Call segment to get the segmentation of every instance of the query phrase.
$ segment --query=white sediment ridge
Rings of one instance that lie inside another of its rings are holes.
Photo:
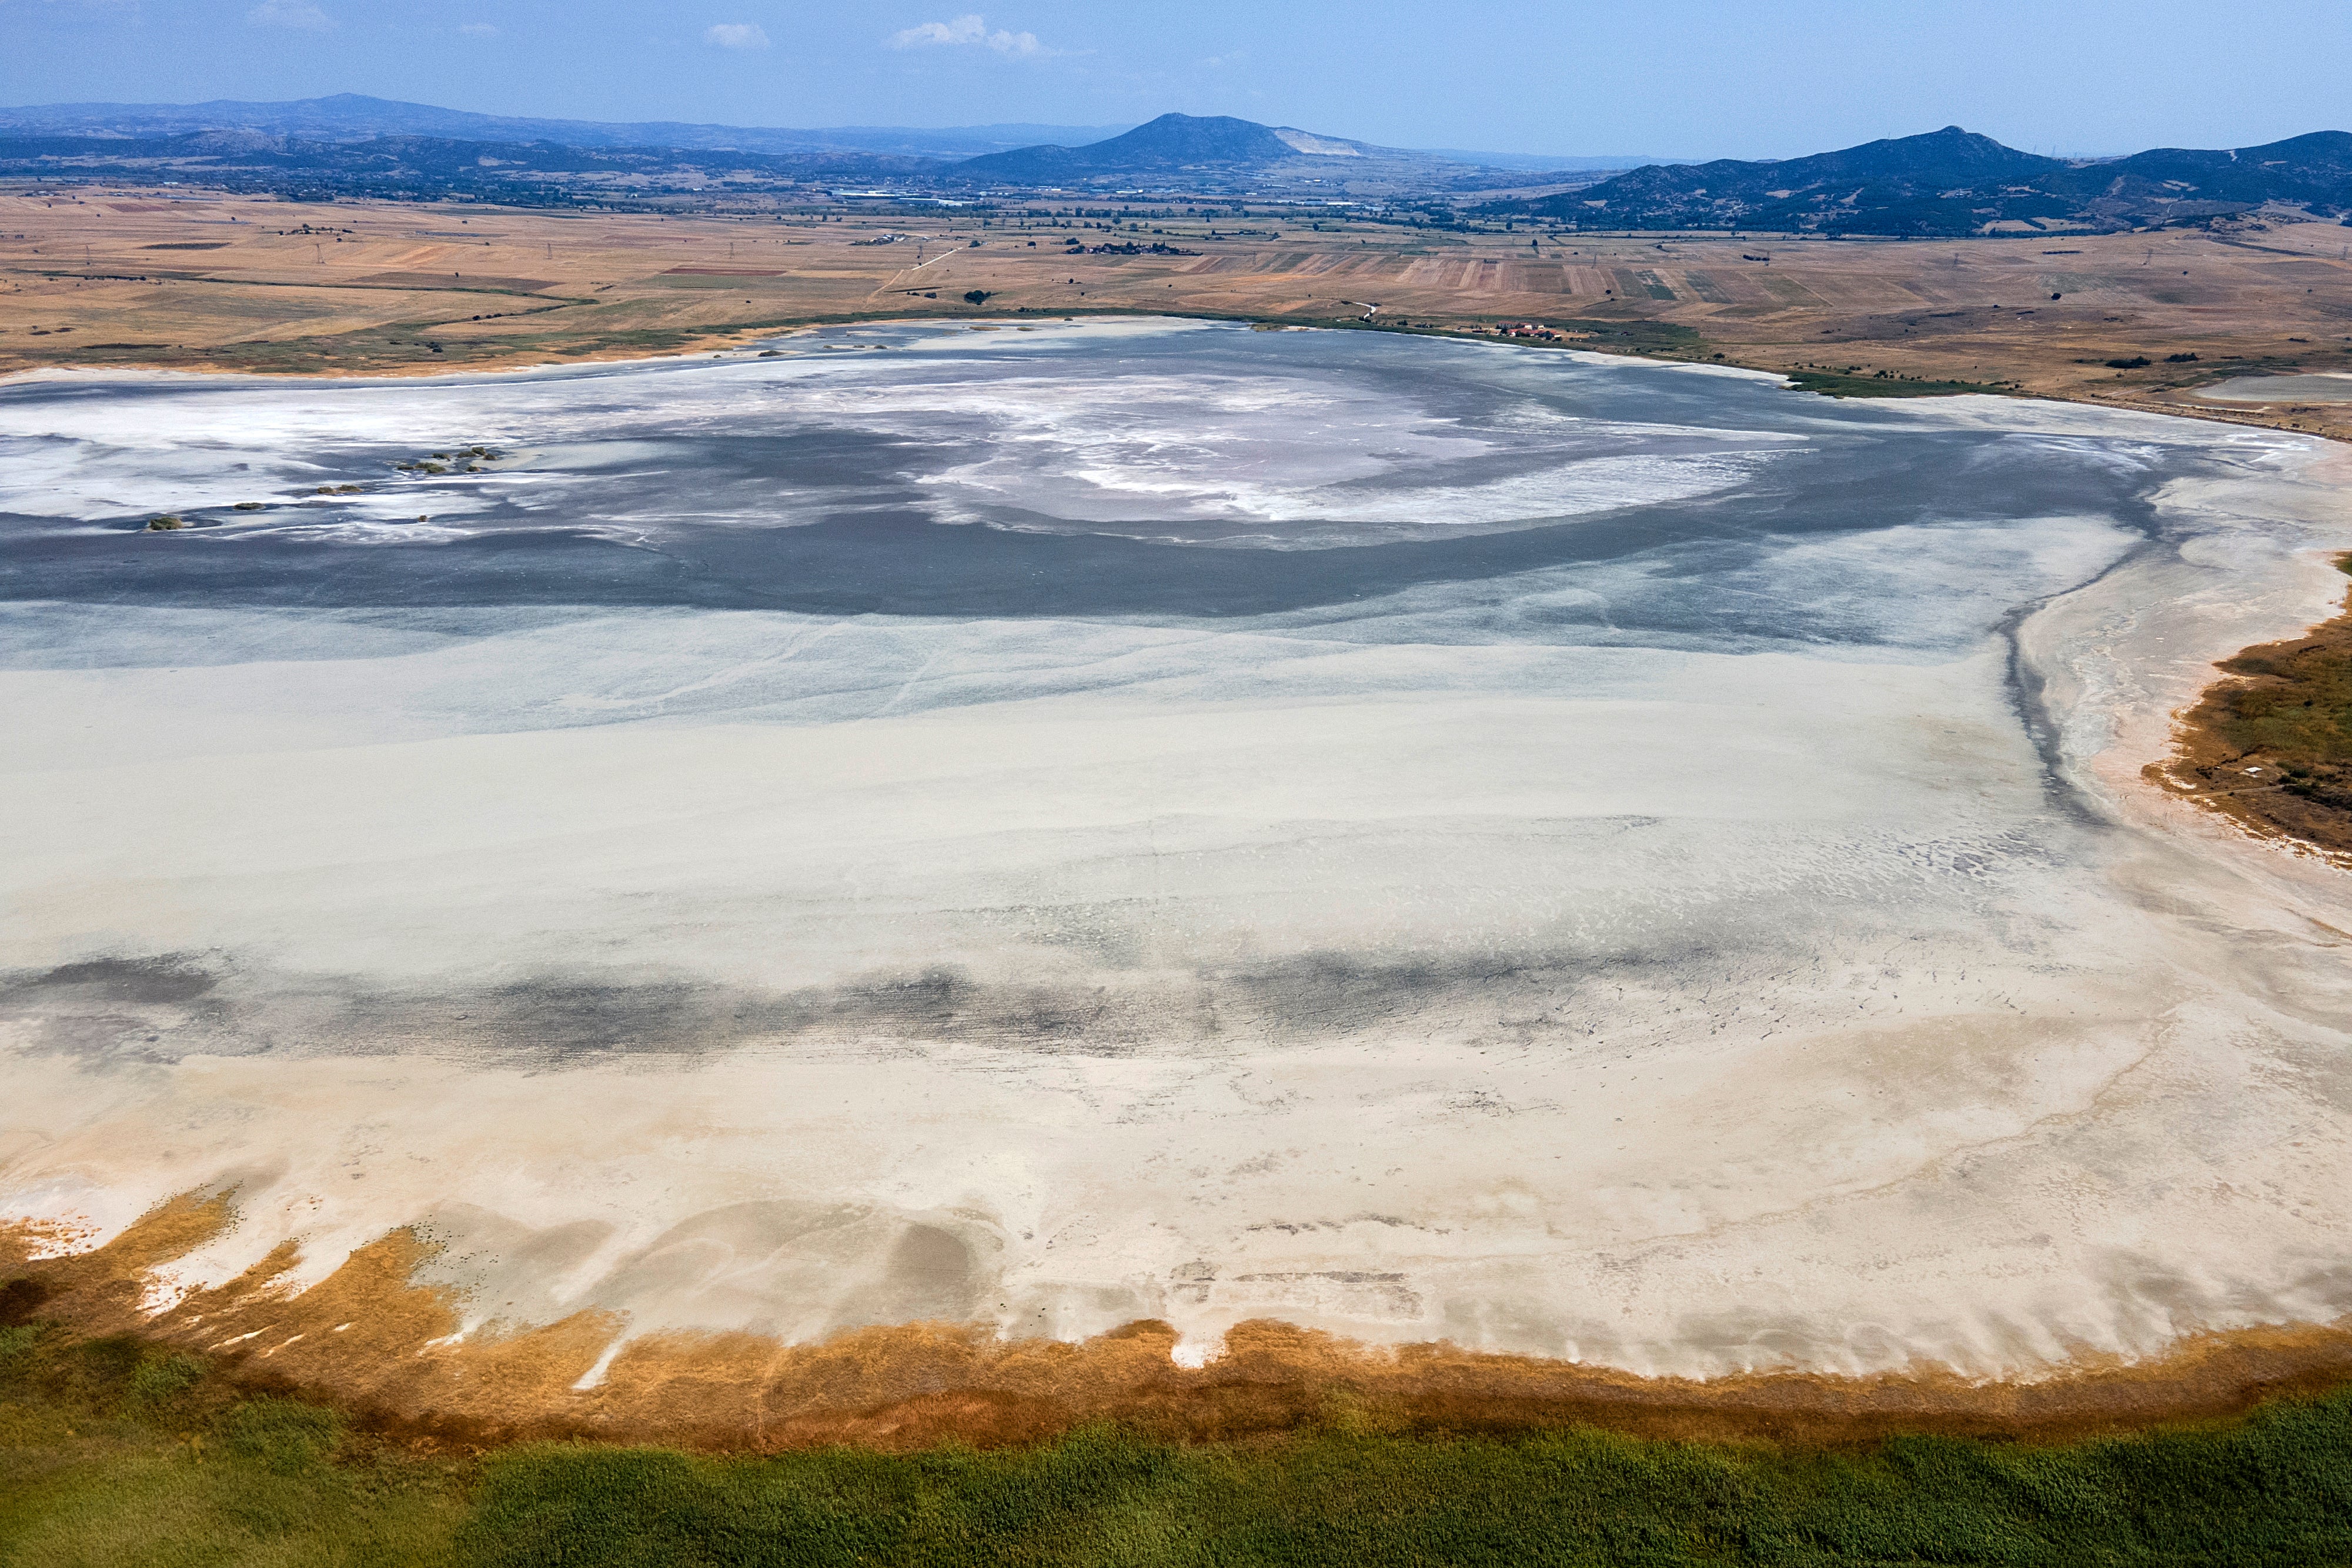
[[[947,1319],[1070,1338],[1165,1318],[1197,1356],[1240,1320],[1272,1316],[1380,1344],[1439,1340],[1664,1374],[1928,1368],[2032,1378],[2088,1355],[2151,1356],[2189,1334],[2352,1312],[2352,876],[2217,823],[2139,778],[2218,658],[2326,618],[2343,585],[2326,556],[2352,545],[2344,455],[2283,434],[2003,399],[1926,400],[1677,445],[1700,412],[1647,410],[1542,467],[1538,419],[1469,428],[1360,389],[1326,400],[1370,423],[1281,467],[1286,391],[1228,434],[1276,455],[1234,486],[1150,439],[1093,441],[1081,479],[1047,451],[1034,483],[975,434],[925,472],[948,488],[998,485],[1072,537],[1150,540],[1154,517],[1395,524],[1444,513],[1444,483],[1415,470],[1483,443],[1512,474],[1466,503],[1479,530],[1606,512],[1601,478],[1701,507],[1725,485],[1802,488],[1809,445],[1985,436],[2084,465],[2197,458],[2153,493],[2154,538],[2095,512],[1891,517],[1886,527],[1772,535],[1751,559],[1670,570],[1647,553],[1446,576],[1248,614],[865,612],[614,603],[425,612],[253,602],[15,602],[0,678],[0,896],[6,916],[0,1214],[75,1225],[89,1246],[174,1193],[235,1186],[239,1226],[175,1267],[178,1286],[227,1281],[291,1238],[310,1281],[395,1226],[425,1227],[475,1327],[609,1309],[631,1333],[743,1328],[801,1343],[864,1324]],[[1624,607],[1660,594],[1804,612],[1795,633],[1628,629]],[[0,435],[52,443],[41,484],[100,495],[79,403],[0,412]],[[276,387],[208,425],[205,441],[294,450],[327,414]],[[792,371],[834,410],[870,395],[879,356]],[[609,402],[633,384],[611,374],[530,383],[553,425],[562,386]],[[1599,389],[1678,371],[1551,358]],[[1153,381],[1154,422],[1181,423],[1182,388]],[[1099,499],[1158,487],[1186,499],[1161,512]],[[1342,488],[1388,476],[1385,498],[1351,511]]]

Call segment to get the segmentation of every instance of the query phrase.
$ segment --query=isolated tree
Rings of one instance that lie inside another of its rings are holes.
[[[969,305],[979,306],[991,297],[989,291],[975,288],[966,292],[962,297]]]

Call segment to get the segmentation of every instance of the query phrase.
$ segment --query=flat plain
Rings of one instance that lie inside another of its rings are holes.
[[[60,364],[376,375],[637,356],[722,346],[791,325],[874,319],[1146,312],[1468,332],[1538,323],[1564,345],[1826,375],[1831,389],[1882,392],[1937,382],[2352,437],[2352,402],[2319,401],[2298,381],[2276,402],[2200,398],[2200,390],[2252,376],[2352,371],[2352,228],[2284,215],[2139,234],[1988,237],[1956,241],[1808,240],[1766,235],[1554,236],[1539,230],[1466,234],[1349,218],[1234,215],[1232,204],[1143,218],[1054,197],[995,215],[789,211],[671,216],[347,201],[317,204],[164,190],[21,188],[0,198],[0,373]]]

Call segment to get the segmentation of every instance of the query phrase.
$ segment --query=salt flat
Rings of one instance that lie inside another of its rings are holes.
[[[2236,377],[2201,389],[2196,395],[2204,399],[2240,402],[2263,402],[2293,401],[2325,402],[2352,402],[2352,375],[2325,371],[2321,373]]]
[[[1244,1318],[1702,1375],[1759,1367],[2035,1374],[2090,1353],[2152,1354],[2185,1333],[2342,1315],[2352,1157],[2343,876],[2234,840],[2137,779],[2211,659],[2326,612],[2325,548],[2352,544],[2320,443],[2287,434],[1998,399],[1834,404],[1758,375],[1475,344],[1131,319],[983,333],[940,323],[792,336],[757,356],[392,383],[51,373],[0,388],[0,525],[7,530],[0,883],[7,904],[5,1210],[105,1237],[169,1194],[234,1185],[243,1223],[176,1266],[181,1286],[226,1280],[289,1239],[312,1281],[393,1226],[425,1227],[475,1326],[608,1310],[622,1330],[746,1329],[803,1342],[857,1325],[944,1318],[1068,1338],[1162,1317],[1197,1360]]]

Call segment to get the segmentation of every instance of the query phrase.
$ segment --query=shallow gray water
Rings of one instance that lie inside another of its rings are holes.
[[[1990,527],[2054,517],[2093,517],[2143,532],[2151,492],[2197,458],[2126,440],[2090,442],[1933,426],[1738,377],[1368,334],[1103,327],[984,334],[911,328],[856,333],[887,348],[767,361],[690,361],[516,378],[280,387],[250,382],[22,383],[0,392],[0,481],[10,598],[326,609],[586,605],[768,609],[816,614],[1231,616],[1327,609],[1418,587],[1641,562],[1640,585],[1615,582],[1591,612],[1515,634],[1865,639],[1832,580],[1774,583],[1774,560],[1811,541],[1923,525]],[[402,479],[388,466],[446,444],[490,444],[517,455],[482,476]],[[168,538],[140,531],[156,510],[184,514],[199,527]],[[316,484],[365,484],[360,498],[303,497]]]

